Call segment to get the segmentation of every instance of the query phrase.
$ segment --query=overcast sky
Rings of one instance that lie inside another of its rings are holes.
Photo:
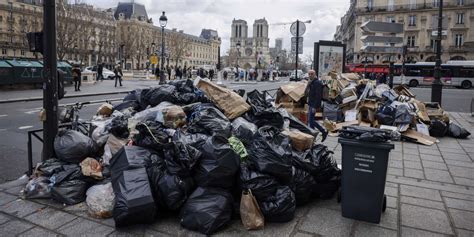
[[[136,0],[134,1],[145,5],[149,17],[152,17],[156,26],[158,23],[158,19],[162,11],[166,11],[168,22],[167,28],[175,28],[194,35],[199,35],[202,28],[208,28],[217,30],[222,40],[221,51],[224,55],[229,48],[229,42],[231,31],[231,23],[233,19],[242,19],[246,20],[249,26],[249,36],[252,35],[252,27],[254,20],[265,17],[270,25],[269,30],[270,46],[273,47],[275,38],[283,38],[284,47],[289,49],[291,35],[289,31],[290,25],[271,25],[273,23],[279,23],[292,22],[297,19],[305,21],[312,20],[312,23],[306,25],[306,33],[304,36],[304,55],[312,55],[313,49],[313,43],[322,40],[332,40],[336,27],[340,22],[340,17],[342,17],[349,6],[349,0],[236,0]],[[102,8],[109,8],[117,6],[119,0],[86,0],[86,2]],[[121,2],[129,2],[132,0],[122,0]]]

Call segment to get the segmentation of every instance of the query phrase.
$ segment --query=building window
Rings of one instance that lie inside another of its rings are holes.
[[[436,39],[431,39],[430,41],[430,45],[431,49],[435,50],[436,49],[437,41]]]
[[[389,11],[393,11],[394,9],[394,0],[388,0],[387,10]]]
[[[415,36],[408,36],[407,39],[407,47],[415,47]]]
[[[457,13],[457,20],[456,24],[464,24],[464,13]]]
[[[395,20],[394,16],[387,16],[386,18],[386,22],[393,23],[395,22]]]
[[[7,49],[3,48],[2,49],[2,54],[5,55],[7,54]]]
[[[464,0],[457,0],[457,5],[459,6],[463,6],[464,4]]]
[[[20,56],[24,56],[25,54],[25,50],[21,50],[20,54],[22,55]]]
[[[3,20],[3,16],[0,15],[0,22],[4,21]]]
[[[409,18],[409,24],[407,25],[412,26],[416,26],[416,15],[410,15]]]
[[[373,0],[368,0],[367,3],[367,10],[370,11],[373,9]]]
[[[456,34],[455,37],[455,47],[461,47],[463,44],[463,34]]]
[[[416,0],[410,0],[410,9],[416,9]]]
[[[435,8],[439,7],[439,0],[433,0],[432,6]]]

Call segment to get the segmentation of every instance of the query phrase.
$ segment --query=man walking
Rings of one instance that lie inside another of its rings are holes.
[[[79,65],[77,64],[73,66],[72,72],[73,78],[75,89],[75,91],[80,91],[81,83],[81,70]]]
[[[103,81],[103,65],[102,63],[98,63],[97,69],[97,73],[96,80],[98,83],[99,79],[102,81]]]
[[[115,78],[115,87],[117,87],[117,81],[118,81],[121,88],[122,84],[122,79],[123,73],[121,68],[120,65],[116,65],[116,66],[114,70]]]
[[[326,139],[328,134],[327,130],[322,127],[315,119],[315,114],[317,109],[320,110],[322,101],[323,91],[323,85],[321,81],[316,77],[316,72],[313,70],[309,70],[308,74],[309,78],[309,82],[305,90],[305,94],[307,97],[308,107],[308,123],[309,127],[314,128],[316,127],[322,134],[322,138],[321,143]]]
[[[214,76],[214,71],[215,70],[211,69],[209,71],[209,78],[211,82]]]

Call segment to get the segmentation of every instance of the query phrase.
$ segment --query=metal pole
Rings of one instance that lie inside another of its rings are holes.
[[[44,137],[42,159],[43,161],[52,158],[54,155],[54,140],[58,130],[58,116],[57,77],[56,39],[56,9],[55,0],[45,0],[43,3],[43,26],[44,68],[43,75],[44,79],[43,84],[43,106],[46,112],[46,119],[43,123],[43,139]]]
[[[434,79],[432,85],[431,101],[434,102],[438,102],[440,105],[442,101],[442,89],[443,85],[441,81],[441,56],[442,28],[442,16],[443,0],[439,0],[439,4],[438,24],[438,28],[436,51],[436,60],[434,74]]]
[[[295,71],[295,80],[298,80],[298,56],[299,50],[298,52],[299,40],[299,20],[297,20],[296,23],[296,54]]]
[[[160,71],[160,80],[159,84],[163,84],[165,83],[164,66],[164,52],[165,48],[164,33],[164,27],[162,27],[161,34],[162,41],[161,44],[161,55],[160,62],[161,66]]]

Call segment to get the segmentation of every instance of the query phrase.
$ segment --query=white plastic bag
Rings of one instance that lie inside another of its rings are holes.
[[[112,186],[111,182],[101,185],[97,185],[90,187],[87,191],[86,196],[87,194],[86,202],[88,209],[89,214],[93,217],[98,218],[108,218],[112,216],[115,201],[115,197]]]

